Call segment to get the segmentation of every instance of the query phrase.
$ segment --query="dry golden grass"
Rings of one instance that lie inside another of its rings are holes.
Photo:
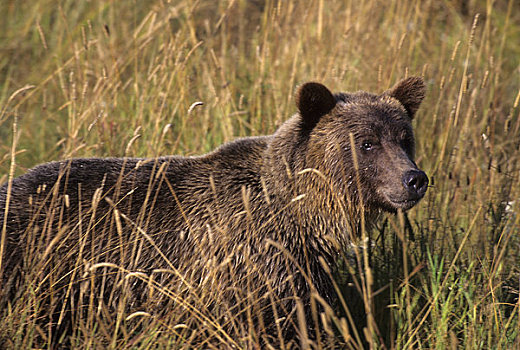
[[[1,3],[0,74],[0,184],[41,162],[74,157],[189,155],[204,153],[235,137],[271,133],[296,110],[292,97],[296,84],[311,80],[324,82],[335,91],[382,91],[406,75],[424,75],[429,90],[414,123],[417,140],[417,163],[428,173],[432,184],[424,200],[405,216],[386,216],[369,235],[372,243],[360,271],[345,265],[345,275],[335,276],[339,289],[345,292],[339,312],[327,309],[325,318],[336,326],[328,331],[340,340],[343,335],[351,349],[371,343],[374,348],[519,348],[519,288],[520,180],[520,7],[515,0],[339,1],[334,0],[292,1],[257,0],[199,1],[61,1],[39,0],[30,2],[5,1]],[[206,307],[219,294],[201,285],[192,292],[162,290],[187,299],[177,303],[165,319],[150,321],[147,314],[136,314],[123,321],[119,312],[96,318],[94,312],[76,327],[79,348],[186,348],[253,347],[257,339],[237,324],[232,335],[222,330]],[[46,330],[39,329],[28,309],[19,304],[3,313],[1,332],[10,336],[15,348],[45,347]],[[363,300],[375,317],[365,330],[346,326],[362,317],[365,309],[350,312],[352,300]],[[209,339],[203,341],[188,331],[190,324],[204,324]],[[38,308],[39,295],[29,285],[26,297]],[[364,298],[352,295],[348,283],[356,284]],[[374,281],[364,278],[370,269]]]

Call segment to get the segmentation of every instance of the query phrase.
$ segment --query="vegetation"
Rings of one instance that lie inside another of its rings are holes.
[[[367,247],[369,264],[354,269],[343,260],[345,274],[337,275],[338,287],[344,291],[344,301],[338,311],[326,310],[336,336],[349,348],[459,348],[470,349],[520,347],[519,301],[520,231],[520,6],[515,0],[367,1],[314,0],[310,1],[243,0],[207,1],[172,0],[108,1],[37,0],[29,2],[1,1],[0,74],[0,184],[45,161],[75,157],[186,155],[202,154],[236,137],[271,133],[295,111],[293,93],[296,85],[309,80],[321,81],[336,91],[382,91],[406,75],[424,75],[428,93],[414,121],[417,140],[417,164],[429,174],[431,185],[422,203],[404,215],[386,215],[371,232]],[[182,348],[248,347],[247,334],[220,335],[210,342],[185,336],[175,317],[135,326],[113,314],[113,322],[78,323],[76,348]],[[3,311],[0,332],[14,348],[45,347],[46,331],[38,328],[30,309],[19,304]],[[186,323],[201,323],[197,303],[189,308],[177,308]],[[351,284],[360,290],[353,297]],[[365,304],[356,313],[354,304]],[[205,293],[208,301],[216,292]]]

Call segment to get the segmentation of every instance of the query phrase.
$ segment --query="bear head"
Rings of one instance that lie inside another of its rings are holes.
[[[412,127],[412,121],[425,95],[425,84],[421,77],[411,77],[398,82],[395,86],[381,94],[362,92],[333,94],[328,88],[319,83],[311,82],[303,84],[297,91],[296,102],[299,112],[301,137],[306,140],[306,150],[305,167],[316,169],[325,174],[331,179],[335,191],[341,191],[348,195],[350,200],[361,202],[366,209],[381,209],[392,212],[410,209],[425,195],[428,185],[428,176],[415,164],[415,142]]]

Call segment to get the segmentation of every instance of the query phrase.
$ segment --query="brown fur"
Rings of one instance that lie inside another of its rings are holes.
[[[364,211],[368,219],[381,210],[409,209],[419,201],[426,189],[427,179],[414,164],[414,144],[411,122],[424,96],[424,84],[421,78],[408,78],[381,95],[362,92],[333,94],[320,83],[306,83],[299,88],[296,98],[299,111],[270,136],[243,138],[227,144],[204,156],[187,158],[173,156],[154,159],[74,159],[40,165],[12,181],[7,219],[4,215],[7,198],[7,184],[0,188],[0,224],[7,220],[7,243],[3,263],[3,301],[12,301],[24,293],[21,287],[31,279],[40,285],[39,293],[45,294],[51,289],[65,288],[73,281],[76,303],[92,288],[100,297],[97,302],[117,308],[120,292],[128,291],[127,308],[131,313],[160,299],[161,293],[150,286],[155,283],[177,293],[161,298],[178,304],[194,286],[219,289],[214,304],[203,307],[237,311],[247,306],[240,303],[248,290],[257,302],[255,308],[262,309],[264,317],[259,320],[268,334],[275,336],[274,318],[277,313],[286,313],[286,321],[281,323],[286,336],[293,337],[298,333],[289,316],[301,300],[310,325],[310,302],[313,289],[328,303],[334,303],[335,295],[329,276],[320,260],[332,268],[339,250],[346,247],[359,224],[360,211]],[[63,301],[48,300],[52,313],[60,314],[65,293],[59,293]],[[354,137],[357,168],[352,155],[350,132]],[[92,274],[105,275],[97,279],[88,279]],[[127,277],[129,272],[140,272],[132,278]],[[274,310],[269,306],[274,300],[277,306]],[[119,288],[119,292],[104,293]]]

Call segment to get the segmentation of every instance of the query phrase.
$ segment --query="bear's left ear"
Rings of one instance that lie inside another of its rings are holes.
[[[302,118],[302,127],[307,131],[312,130],[318,122],[322,116],[330,112],[336,106],[336,99],[327,87],[319,83],[313,82],[309,82],[300,86],[297,91],[295,97],[296,104]]]
[[[425,95],[425,90],[426,90],[424,81],[422,77],[410,77],[400,81],[393,87],[389,90],[385,91],[384,95],[385,94],[390,96],[398,100],[405,108],[409,115],[411,119],[413,119]]]

